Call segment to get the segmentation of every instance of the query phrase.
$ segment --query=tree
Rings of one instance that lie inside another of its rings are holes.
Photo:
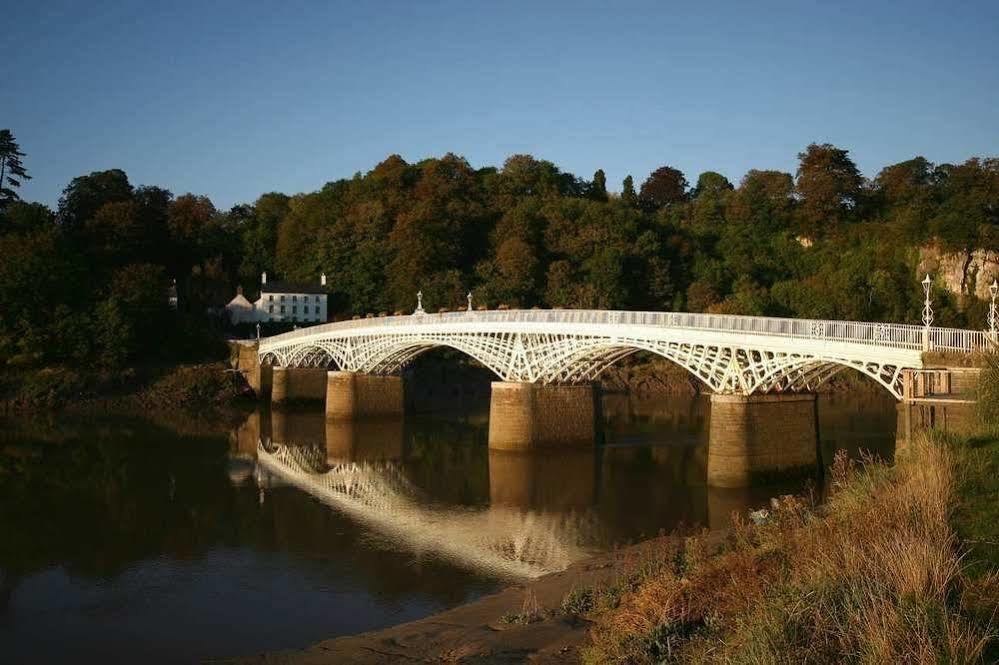
[[[733,189],[732,184],[723,176],[715,172],[705,172],[699,176],[697,184],[692,193],[691,212],[691,220],[694,227],[700,231],[714,230],[725,222],[725,209],[730,193]]]
[[[69,232],[74,232],[82,228],[85,223],[92,218],[101,207],[108,203],[127,201],[132,198],[133,189],[125,172],[119,169],[113,169],[92,173],[74,178],[63,191],[59,201],[57,215],[60,222]]]
[[[759,229],[771,232],[785,230],[791,226],[795,202],[794,182],[790,173],[772,170],[758,170],[752,169],[745,175],[730,201],[727,211],[728,219],[734,222],[750,224]]]
[[[705,196],[712,196],[716,197],[734,189],[730,181],[724,176],[716,172],[708,171],[700,175],[691,196],[695,199]]]
[[[27,203],[16,201],[10,203],[2,213],[2,219],[0,219],[0,232],[27,233],[51,227],[54,222],[54,216],[51,210],[43,204],[37,203]]]
[[[654,211],[673,204],[682,202],[686,200],[688,184],[682,172],[669,166],[662,166],[651,173],[641,187],[639,194],[639,201],[644,208],[649,211]]]
[[[818,237],[836,232],[843,223],[849,220],[851,212],[858,204],[863,184],[863,179],[853,161],[849,158],[847,150],[840,149],[830,144],[813,144],[806,148],[805,152],[799,153],[799,167],[797,173],[797,193],[801,200],[799,211],[801,222],[801,232],[809,237]]]
[[[622,193],[621,197],[624,202],[631,206],[637,205],[638,199],[634,186],[634,182],[631,175],[627,175],[624,179],[622,185]]]
[[[891,206],[908,202],[932,185],[934,177],[934,165],[924,158],[919,156],[912,159],[885,167],[878,173],[873,182],[874,189],[880,194],[886,205]]]
[[[20,200],[15,188],[19,188],[25,181],[31,179],[21,161],[25,154],[20,149],[11,130],[3,128],[0,132],[0,210],[4,209],[9,203]]]
[[[598,169],[594,174],[592,182],[589,189],[589,197],[598,201],[607,201],[606,177],[604,172],[602,169]]]

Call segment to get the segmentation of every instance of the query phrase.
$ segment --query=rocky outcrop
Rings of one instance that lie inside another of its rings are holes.
[[[989,298],[988,288],[994,279],[999,279],[999,250],[979,249],[969,253],[948,253],[935,246],[920,247],[919,276],[929,273],[946,286],[947,290],[957,295],[974,295],[981,299]]]

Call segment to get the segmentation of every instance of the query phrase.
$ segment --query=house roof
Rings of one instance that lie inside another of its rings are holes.
[[[237,307],[245,309],[252,309],[252,305],[245,297],[242,293],[238,293],[226,306],[226,308]]]
[[[269,281],[261,286],[261,293],[307,294],[326,294],[325,287],[318,284],[305,284],[281,281]]]

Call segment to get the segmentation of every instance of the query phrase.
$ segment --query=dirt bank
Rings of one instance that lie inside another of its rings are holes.
[[[435,615],[381,630],[327,640],[300,651],[277,652],[220,661],[226,663],[283,664],[310,665],[352,663],[444,662],[465,663],[519,663],[528,660],[537,663],[579,663],[579,648],[587,641],[590,622],[573,613],[574,590],[601,588],[619,588],[671,548],[666,547],[671,537],[653,539],[572,565],[564,571],[547,575],[531,582],[513,585],[499,592]],[[726,535],[721,531],[705,535],[706,542],[720,543]]]
[[[222,361],[193,364],[142,366],[111,371],[88,368],[53,367],[3,372],[0,376],[0,414],[10,415],[52,412],[145,414],[162,411],[202,412],[237,408],[241,402],[253,397],[242,376]]]

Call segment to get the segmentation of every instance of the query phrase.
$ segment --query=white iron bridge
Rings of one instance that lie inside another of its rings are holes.
[[[260,363],[286,367],[328,367],[357,373],[395,374],[422,352],[439,347],[448,347],[469,355],[505,381],[568,384],[589,382],[618,360],[642,350],[656,354],[684,367],[715,393],[742,394],[812,390],[846,367],[875,379],[898,399],[902,398],[902,371],[923,368],[922,352],[927,350],[965,354],[980,352],[995,347],[988,333],[980,331],[870,322],[833,321],[668,312],[585,310],[497,310],[438,313],[357,319],[304,328],[260,340]]]

